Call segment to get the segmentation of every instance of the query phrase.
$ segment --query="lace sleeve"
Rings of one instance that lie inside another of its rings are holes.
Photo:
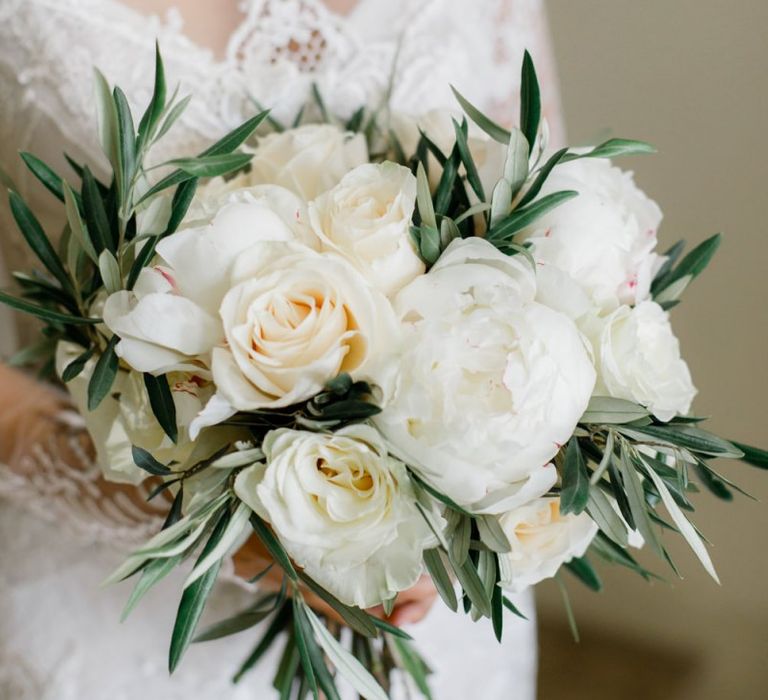
[[[52,387],[36,382],[22,374],[0,366],[0,382],[3,388],[0,398],[0,495],[67,530],[79,539],[89,543],[104,542],[126,551],[140,544],[158,529],[162,520],[162,504],[155,506],[146,502],[146,489],[142,486],[115,484],[104,479],[94,457],[94,451],[82,419],[69,403],[66,396]]]

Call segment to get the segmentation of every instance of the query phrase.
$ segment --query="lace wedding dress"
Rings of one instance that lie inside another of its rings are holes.
[[[375,104],[385,90],[397,57],[392,107],[417,114],[433,107],[454,107],[448,83],[504,122],[514,115],[520,61],[524,47],[532,51],[544,83],[545,106],[556,136],[558,127],[541,1],[535,0],[362,0],[345,16],[334,14],[318,0],[245,0],[242,4],[243,19],[220,60],[185,36],[179,12],[149,19],[115,0],[0,0],[0,163],[50,232],[60,228],[61,208],[22,168],[16,152],[28,150],[65,173],[64,151],[97,167],[104,164],[96,142],[92,95],[92,65],[125,90],[135,110],[150,98],[154,39],[160,42],[169,78],[195,97],[178,125],[162,143],[163,156],[192,155],[255,112],[252,99],[273,108],[276,118],[291,119],[316,81],[333,112],[347,117],[362,103]],[[144,700],[269,698],[276,659],[269,656],[236,687],[227,679],[255,642],[259,630],[192,648],[173,679],[168,677],[165,660],[182,578],[172,577],[156,588],[122,626],[118,621],[129,587],[100,588],[99,583],[116,565],[124,553],[158,526],[123,489],[106,490],[92,461],[79,419],[53,394],[28,417],[47,426],[28,440],[20,427],[18,458],[0,469],[0,700]],[[535,625],[509,616],[503,645],[497,645],[488,626],[451,613],[438,601],[426,620],[413,629],[418,645],[435,670],[432,683],[437,700],[480,697],[484,700],[534,698],[536,655]],[[3,204],[0,208],[0,253],[7,269],[26,269],[34,265]],[[248,597],[232,576],[220,584],[208,608],[209,618],[220,619],[243,606]],[[15,345],[32,339],[35,328],[0,316],[0,352],[5,358]],[[518,604],[533,616],[531,595],[524,595]],[[17,406],[22,427],[26,406]]]

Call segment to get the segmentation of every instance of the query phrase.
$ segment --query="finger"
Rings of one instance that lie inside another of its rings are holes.
[[[393,612],[389,620],[394,625],[398,627],[409,624],[414,624],[422,620],[426,615],[431,607],[431,601],[427,602],[415,602],[402,605],[396,608]]]

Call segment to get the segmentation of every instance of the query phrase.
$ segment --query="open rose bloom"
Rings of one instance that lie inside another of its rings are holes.
[[[58,344],[54,363],[91,433],[105,477],[133,485],[151,477],[155,493],[170,497],[166,526],[112,576],[113,581],[142,571],[137,597],[193,553],[200,552],[186,582],[170,654],[172,669],[187,649],[220,564],[253,537],[282,574],[282,590],[268,592],[244,616],[207,632],[208,639],[271,616],[276,630],[292,629],[287,649],[332,697],[325,657],[367,698],[384,698],[358,640],[380,634],[400,645],[396,655],[376,657],[391,670],[405,664],[418,685],[426,680],[417,654],[397,632],[365,611],[378,605],[387,614],[403,592],[430,575],[445,605],[490,620],[500,638],[509,597],[566,570],[594,589],[600,586],[593,560],[616,562],[647,575],[626,548],[644,544],[667,558],[657,527],[661,507],[713,577],[717,577],[702,538],[688,520],[694,473],[719,496],[731,492],[708,464],[716,456],[763,463],[765,453],[708,434],[689,413],[696,390],[672,329],[670,311],[712,256],[720,238],[708,239],[683,258],[678,245],[663,255],[656,248],[661,211],[609,157],[650,151],[642,142],[614,139],[591,149],[551,150],[539,112],[535,73],[528,57],[522,71],[527,90],[519,128],[503,129],[458,95],[457,110],[413,116],[363,108],[351,119],[269,128],[260,114],[199,157],[167,163],[180,168],[157,180],[141,160],[159,135],[159,106],[140,124],[135,151],[114,160],[116,195],[84,173],[83,193],[63,192],[71,237],[68,262],[47,262],[60,287],[46,307],[5,296],[1,299],[44,318]],[[311,592],[353,629],[352,653],[304,601]],[[33,220],[20,200],[14,202],[22,230]],[[115,235],[95,235],[102,214]]]

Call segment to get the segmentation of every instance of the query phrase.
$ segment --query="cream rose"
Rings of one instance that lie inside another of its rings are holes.
[[[82,415],[97,452],[98,463],[107,479],[114,482],[137,484],[147,477],[147,473],[135,466],[131,447],[135,445],[149,451],[164,464],[173,461],[183,464],[192,454],[194,445],[189,436],[189,426],[213,391],[205,377],[192,373],[175,372],[169,375],[170,384],[179,432],[177,443],[172,442],[154,417],[142,377],[139,373],[120,370],[117,376],[112,391],[93,412],[87,408],[88,384],[96,363],[95,356],[86,365],[82,372],[66,385],[78,411]],[[57,348],[56,365],[59,374],[82,353],[82,348],[63,341]]]
[[[212,369],[218,395],[238,411],[284,407],[309,398],[321,390],[327,381],[342,372],[375,381],[385,359],[397,351],[398,328],[391,305],[381,293],[371,287],[355,269],[340,257],[327,253],[318,253],[297,244],[266,243],[242,253],[232,271],[229,290],[224,296],[219,312],[227,344],[214,348]]]
[[[594,393],[633,401],[647,407],[659,420],[667,421],[675,416],[688,413],[696,391],[687,365],[680,355],[679,343],[672,330],[668,314],[655,302],[645,301],[632,308],[623,305],[605,318],[595,319],[583,324],[592,342],[598,371],[598,380]]]
[[[598,527],[586,513],[561,515],[559,498],[541,498],[502,515],[499,522],[510,543],[511,551],[505,554],[499,555],[501,586],[509,592],[518,593],[533,585],[556,574],[561,565],[576,557],[583,556],[597,532]]]
[[[346,604],[365,608],[379,604],[413,585],[422,572],[422,551],[434,545],[432,533],[415,506],[415,497],[403,464],[389,455],[379,434],[369,426],[353,425],[331,435],[283,429],[268,433],[263,445],[267,463],[252,466],[238,474],[235,485],[237,496],[269,522],[289,555],[307,574]]]
[[[266,241],[296,241],[315,248],[320,244],[308,226],[305,205],[287,189],[274,186],[260,186],[231,192],[215,191],[199,199],[194,213],[198,225],[183,229],[160,242],[157,247],[158,258],[153,265],[143,270],[133,290],[116,292],[107,299],[103,314],[106,325],[121,338],[117,348],[118,355],[137,371],[162,372],[174,369],[189,369],[190,363],[208,365],[211,349],[223,340],[223,329],[218,314],[219,306],[230,285],[229,280],[233,264],[243,252]]]
[[[368,161],[367,146],[363,135],[344,131],[330,124],[312,124],[270,134],[258,140],[250,166],[250,171],[240,176],[237,181],[240,186],[268,183],[279,185],[292,191],[305,201],[309,201],[337,184],[348,171]]]
[[[427,275],[417,278],[397,295],[394,303],[406,332],[398,382],[388,405],[376,421],[398,454],[435,487],[461,505],[476,512],[500,513],[542,495],[555,483],[556,473],[549,461],[571,435],[588,402],[596,376],[583,339],[572,322],[563,315],[535,302],[535,276],[524,256],[507,257],[482,238],[453,241]]]
[[[346,258],[378,288],[388,296],[396,292],[406,284],[425,271],[425,266],[415,249],[410,232],[416,197],[416,179],[408,168],[389,162],[378,164],[363,164],[346,174],[336,186],[316,199],[309,207],[310,221],[324,248],[338,252]]]
[[[602,159],[580,159],[556,167],[547,179],[540,196],[563,190],[576,190],[579,195],[540,218],[520,236],[532,242],[534,256],[540,267],[539,299],[547,305],[575,316],[588,312],[607,313],[623,304],[633,305],[648,298],[651,282],[663,259],[654,252],[657,241],[657,232],[662,216],[658,206],[634,185],[631,173],[624,172]]]

